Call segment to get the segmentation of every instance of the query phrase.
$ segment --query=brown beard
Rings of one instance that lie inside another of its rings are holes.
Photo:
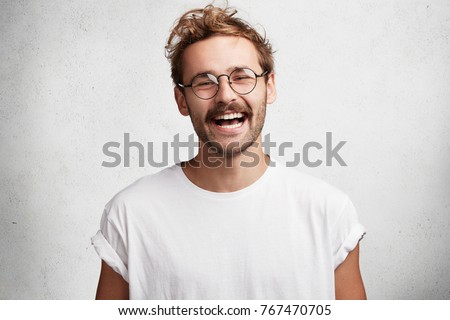
[[[223,146],[220,143],[209,137],[210,133],[205,130],[203,126],[203,123],[212,123],[213,119],[227,111],[232,111],[246,114],[246,121],[250,121],[254,119],[254,112],[249,106],[240,104],[236,102],[231,103],[227,105],[218,105],[208,111],[203,121],[193,115],[189,106],[187,105],[191,120],[195,131],[200,140],[205,143],[205,145],[208,149],[208,153],[215,154],[220,157],[231,158],[243,152],[255,143],[261,132],[264,124],[266,111],[266,100],[264,99],[263,104],[255,122],[254,127],[249,130],[246,140],[242,142],[236,141]],[[196,125],[202,123],[202,125]]]

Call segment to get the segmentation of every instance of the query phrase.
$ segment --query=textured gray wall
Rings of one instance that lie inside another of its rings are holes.
[[[90,244],[90,237],[96,232],[104,204],[119,190],[139,177],[160,169],[149,167],[139,168],[135,154],[130,167],[104,168],[100,163],[111,160],[102,154],[102,145],[109,141],[123,142],[123,133],[128,132],[133,140],[143,143],[171,141],[176,133],[185,138],[192,132],[189,120],[178,115],[163,49],[170,27],[179,14],[190,8],[205,5],[205,1],[0,1],[0,169],[0,299],[91,299],[95,294],[100,262]],[[333,132],[333,139],[348,141],[341,153],[349,167],[333,166],[302,169],[332,183],[350,194],[368,231],[361,245],[361,264],[369,299],[450,299],[450,79],[450,1],[229,1],[240,10],[240,16],[264,27],[276,50],[276,67],[279,98],[269,109],[265,133],[271,133],[272,141],[292,141],[297,153],[308,140],[324,143],[326,131]]]

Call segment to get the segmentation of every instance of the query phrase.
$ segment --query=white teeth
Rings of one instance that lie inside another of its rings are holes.
[[[220,127],[225,128],[231,129],[241,127],[243,124],[243,122],[238,123],[233,125],[219,125]]]
[[[243,117],[243,114],[241,113],[233,113],[231,114],[227,114],[221,115],[215,118],[215,120],[228,120],[232,119],[239,118]]]

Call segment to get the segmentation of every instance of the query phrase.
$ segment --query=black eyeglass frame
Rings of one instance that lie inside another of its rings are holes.
[[[228,79],[228,83],[233,91],[239,95],[246,95],[251,93],[256,87],[258,81],[257,80],[258,78],[266,76],[269,72],[268,70],[264,71],[260,74],[257,74],[256,72],[249,68],[238,68],[234,70],[228,75],[229,74],[221,74],[218,76],[216,76],[210,73],[202,73],[197,75],[193,77],[190,83],[191,84],[187,84],[177,83],[178,86],[182,88],[192,88],[192,85],[194,81],[197,77],[202,76],[208,75],[214,77],[217,81],[216,88],[216,92],[211,97],[207,98],[205,98],[198,96],[196,92],[192,89],[193,93],[200,99],[205,100],[209,100],[215,97],[217,94],[219,90],[219,78],[225,75]],[[238,92],[234,89],[230,80],[231,75],[235,72],[242,70],[248,70],[252,72],[255,76],[255,83],[252,89],[246,93],[242,93]]]

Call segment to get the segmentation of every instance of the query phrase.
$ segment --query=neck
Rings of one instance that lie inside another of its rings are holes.
[[[264,173],[268,166],[269,158],[263,151],[259,142],[247,148],[244,152],[229,156],[207,153],[208,148],[201,142],[198,155],[184,164],[184,172],[188,179],[201,188],[213,192],[231,192],[240,190],[250,185],[258,180]]]

